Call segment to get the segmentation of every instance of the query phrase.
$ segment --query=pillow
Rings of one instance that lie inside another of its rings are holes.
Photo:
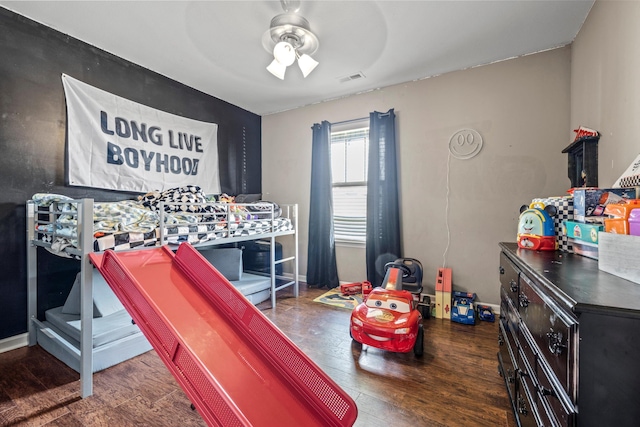
[[[282,210],[277,203],[267,201],[259,200],[261,201],[252,202],[247,206],[247,210],[254,212],[270,213],[273,208],[273,218],[278,218],[282,215]]]
[[[248,203],[255,202],[261,200],[261,194],[239,194],[235,196],[235,202],[238,203]]]
[[[216,249],[209,249],[201,250],[201,254],[229,281],[236,281],[241,280],[243,268],[242,259],[242,250],[238,248],[218,248]]]
[[[103,277],[96,268],[92,269],[93,287],[93,317],[104,317],[124,309],[124,307],[113,292]],[[81,303],[80,299],[81,283],[80,273],[78,273],[71,290],[62,309],[62,313],[67,314],[79,315]]]

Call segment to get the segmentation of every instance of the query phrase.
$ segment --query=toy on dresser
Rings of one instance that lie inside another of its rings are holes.
[[[558,247],[555,235],[554,223],[552,217],[556,215],[557,211],[556,207],[552,205],[545,206],[542,202],[533,202],[527,208],[526,204],[521,207],[518,227],[517,240],[519,248],[534,250],[557,250]]]

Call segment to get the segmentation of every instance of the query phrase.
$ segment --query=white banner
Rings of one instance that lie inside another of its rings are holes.
[[[67,106],[68,136],[68,180],[70,185],[138,192],[142,193],[187,185],[199,185],[206,194],[220,194],[217,141],[217,124],[198,121],[170,114],[117,96],[96,88],[63,74],[62,77]]]

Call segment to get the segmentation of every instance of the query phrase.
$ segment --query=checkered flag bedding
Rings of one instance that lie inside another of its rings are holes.
[[[555,234],[559,249],[566,252],[572,252],[572,248],[568,236],[564,233],[563,222],[567,220],[573,220],[574,216],[573,211],[573,198],[570,196],[562,196],[558,197],[538,198],[532,199],[532,203],[542,203],[546,206],[551,204],[557,208],[557,214],[553,217]]]
[[[193,244],[230,237],[244,236],[292,230],[293,226],[288,218],[279,218],[281,210],[277,204],[269,202],[257,202],[250,204],[234,204],[216,203],[207,198],[198,186],[188,186],[159,192],[148,193],[135,200],[127,200],[119,202],[102,202],[94,203],[94,251],[115,250],[124,250],[160,244],[160,209],[164,210],[164,234],[166,243],[177,244],[188,242]],[[49,250],[61,256],[70,256],[65,249],[78,247],[77,228],[77,205],[70,197],[53,194],[35,194],[31,200],[40,207],[48,207],[50,212],[56,212],[56,220],[52,222],[45,222],[36,224],[36,238],[50,245]]]

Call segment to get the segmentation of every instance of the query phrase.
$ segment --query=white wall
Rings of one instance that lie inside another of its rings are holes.
[[[520,205],[529,203],[533,197],[563,195],[570,185],[567,175],[567,156],[561,152],[571,141],[572,133],[569,128],[571,48],[565,47],[502,62],[381,89],[366,93],[263,117],[262,122],[263,168],[263,193],[265,199],[283,203],[300,203],[300,273],[306,274],[311,156],[311,125],[324,120],[335,122],[368,116],[369,112],[396,109],[400,168],[402,225],[405,256],[419,259],[425,267],[425,284],[428,292],[433,293],[437,268],[444,264],[443,258],[449,234],[450,242],[445,265],[452,268],[454,289],[476,292],[481,302],[499,303],[498,280],[498,241],[515,241]],[[475,128],[482,136],[485,142],[480,154],[469,160],[448,159],[448,146],[451,135],[462,128]],[[366,280],[364,249],[337,247],[339,277],[342,282]],[[445,212],[447,202],[447,179],[449,179],[448,217]]]
[[[571,124],[573,129],[581,125],[598,130],[601,134],[598,146],[599,167],[598,171],[600,187],[610,187],[640,153],[640,1],[607,1],[597,0],[573,44],[571,74]]]

